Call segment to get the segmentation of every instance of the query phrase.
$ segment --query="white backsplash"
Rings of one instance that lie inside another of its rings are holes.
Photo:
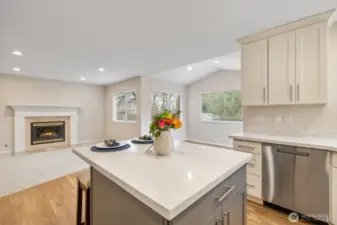
[[[245,107],[244,112],[244,132],[253,132],[279,135],[302,136],[313,136],[337,138],[337,112],[333,106],[316,105],[314,106],[276,106],[254,107]]]

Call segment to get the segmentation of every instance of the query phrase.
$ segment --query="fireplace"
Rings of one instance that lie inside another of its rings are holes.
[[[31,122],[31,145],[47,144],[52,143],[61,142],[65,142],[65,129],[66,131],[65,121],[52,121],[48,122]]]

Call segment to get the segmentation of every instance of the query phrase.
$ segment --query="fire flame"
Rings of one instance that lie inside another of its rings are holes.
[[[45,137],[49,137],[54,136],[57,134],[54,132],[46,132],[42,134],[39,136]]]

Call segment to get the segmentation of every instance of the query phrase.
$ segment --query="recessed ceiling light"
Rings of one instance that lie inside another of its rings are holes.
[[[13,51],[12,54],[16,56],[23,56],[23,53],[19,51]]]
[[[193,68],[190,66],[188,67],[187,68],[188,71],[192,71]]]
[[[98,71],[100,72],[104,72],[106,70],[103,68],[99,68]]]
[[[12,68],[12,70],[16,72],[20,72],[20,68],[16,67]]]
[[[213,62],[216,64],[218,64],[220,62],[217,60]]]
[[[87,79],[85,77],[81,77],[80,80],[85,81]]]

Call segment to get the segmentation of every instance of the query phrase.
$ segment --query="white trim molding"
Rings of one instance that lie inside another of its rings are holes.
[[[70,144],[72,145],[77,143],[78,137],[78,112],[81,107],[75,106],[53,105],[40,105],[8,104],[9,107],[13,108],[14,112],[14,153],[24,152],[26,147],[25,144],[25,134],[26,130],[25,117],[43,117],[64,116],[70,116]]]
[[[279,26],[265,31],[241,38],[237,40],[241,45],[267,38],[278,34],[283,33],[313,24],[326,22],[328,26],[330,18],[333,18],[333,14],[335,13],[335,9],[331,9],[326,11],[306,18],[302,18],[284,25]]]
[[[134,88],[134,90],[132,90],[120,92],[113,94],[112,99],[112,122],[119,123],[128,123],[130,124],[137,123],[137,118],[138,110],[137,112],[138,107],[137,96],[137,92]],[[136,99],[136,120],[127,120],[128,114],[128,102],[126,98],[126,96],[130,93],[135,93]],[[117,97],[120,95],[125,95],[125,120],[118,120],[117,117]]]

